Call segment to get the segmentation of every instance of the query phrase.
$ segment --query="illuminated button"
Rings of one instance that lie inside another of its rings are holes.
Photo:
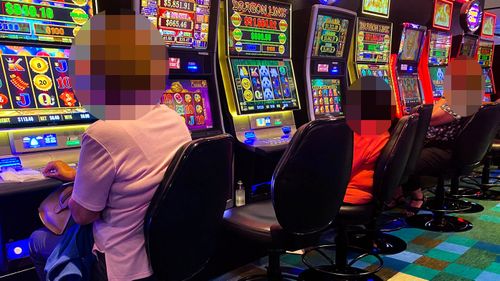
[[[250,140],[254,140],[256,137],[255,132],[251,131],[248,131],[244,133],[246,139]]]
[[[283,129],[282,130],[285,135],[286,135],[290,134],[291,130],[291,127],[289,126],[285,126],[281,128]]]
[[[16,255],[20,255],[23,251],[24,250],[20,247],[15,247],[13,250]]]

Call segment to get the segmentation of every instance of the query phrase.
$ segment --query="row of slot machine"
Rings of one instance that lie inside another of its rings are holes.
[[[390,84],[398,101],[400,115],[407,113],[411,107],[421,103],[431,103],[443,94],[443,81],[445,68],[451,57],[460,54],[477,57],[483,67],[487,85],[486,100],[495,92],[492,73],[494,16],[482,11],[478,1],[470,1],[462,6],[464,33],[453,40],[450,32],[454,2],[447,0],[435,0],[432,24],[428,26],[404,23],[398,54],[391,54],[393,25],[388,19],[391,0],[360,0],[359,10],[341,8],[332,0],[304,1],[236,0],[133,0],[134,10],[147,17],[160,32],[168,49],[170,73],[164,94],[158,99],[184,117],[194,139],[229,132],[235,136],[241,149],[251,154],[268,155],[282,152],[299,126],[309,120],[331,116],[342,116],[344,95],[349,84],[362,76],[379,76]],[[77,166],[82,133],[95,119],[78,100],[67,74],[67,68],[70,45],[77,31],[91,16],[100,11],[99,0],[0,0],[0,170],[5,171],[37,171],[51,160],[62,160]],[[0,182],[0,272],[7,272],[28,254],[26,238],[39,223],[34,222],[40,198],[29,194],[50,190],[61,183],[50,178],[22,183]],[[265,170],[257,166],[243,165],[241,175],[247,170]],[[228,191],[228,208],[232,206],[232,191]],[[250,176],[244,181],[249,185],[256,183]],[[481,27],[481,40],[474,34]]]

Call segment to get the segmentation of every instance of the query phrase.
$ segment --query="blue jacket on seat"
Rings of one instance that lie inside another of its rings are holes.
[[[67,229],[62,240],[59,243],[49,257],[44,270],[45,270],[48,281],[90,281],[92,266],[95,261],[95,257],[92,252],[94,242],[92,230],[92,224],[82,226],[77,224],[74,224]]]

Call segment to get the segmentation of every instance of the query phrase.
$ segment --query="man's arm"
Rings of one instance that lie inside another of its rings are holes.
[[[433,110],[431,118],[430,126],[437,126],[453,122],[455,119],[453,116],[442,109],[441,106],[442,105],[446,104],[446,100],[442,98],[435,104]]]
[[[97,220],[100,216],[101,212],[97,212],[89,210],[85,208],[70,198],[69,203],[68,205],[73,219],[77,224],[84,225],[92,223]]]

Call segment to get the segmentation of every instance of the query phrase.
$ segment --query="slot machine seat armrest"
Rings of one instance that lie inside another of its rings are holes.
[[[54,179],[48,178],[47,179],[36,181],[17,183],[11,183],[13,182],[5,183],[0,183],[0,197],[14,195],[22,193],[27,193],[37,191],[48,190],[56,188],[64,184],[62,181]]]

